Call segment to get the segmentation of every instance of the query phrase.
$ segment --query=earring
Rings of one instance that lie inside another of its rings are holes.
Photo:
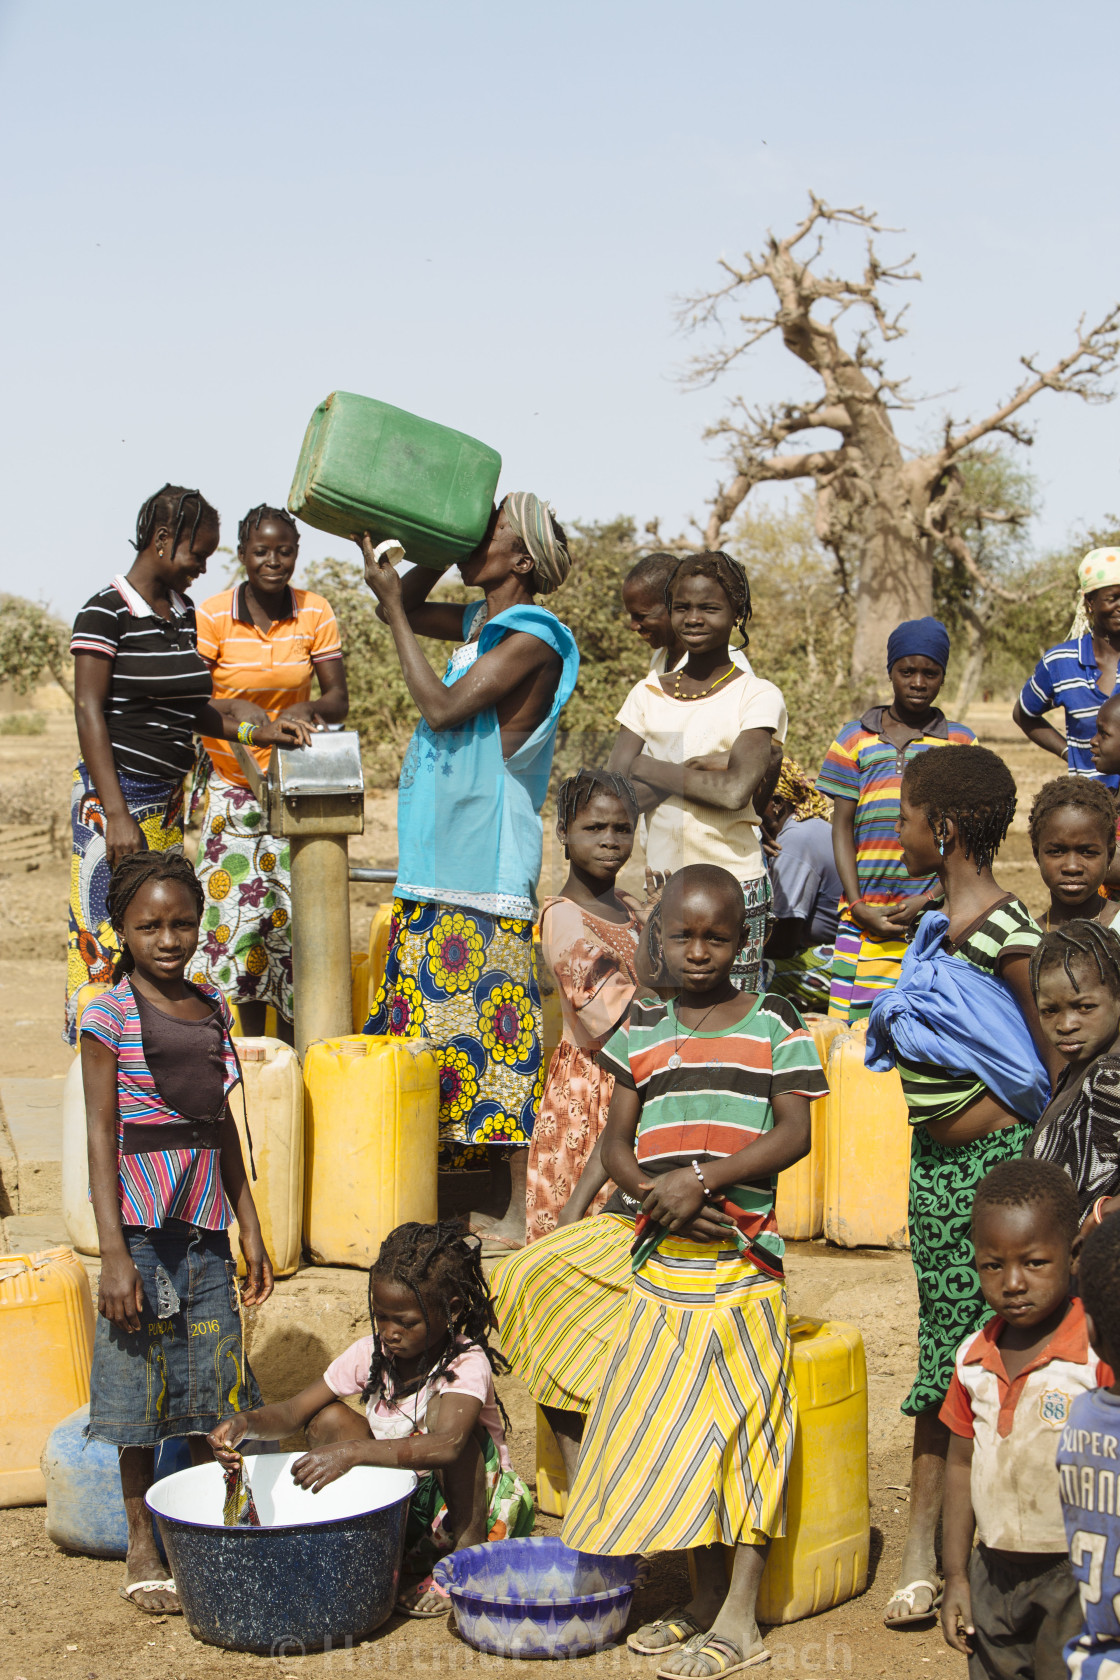
[[[158,547],[157,550],[157,556],[161,561],[164,557],[164,551],[162,547]]]
[[[570,856],[568,847],[566,843],[563,846],[563,855],[565,860],[570,861]]]

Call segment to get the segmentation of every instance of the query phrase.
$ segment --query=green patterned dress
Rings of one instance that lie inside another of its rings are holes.
[[[911,1416],[940,1406],[948,1389],[959,1345],[992,1315],[980,1289],[971,1234],[971,1207],[977,1184],[999,1161],[1020,1157],[1032,1133],[1034,1121],[1024,1120],[965,1144],[940,1144],[932,1138],[924,1122],[951,1118],[977,1099],[985,1090],[981,1082],[928,1065],[897,1059],[912,1128],[908,1229],[919,1294],[919,1356],[917,1376],[901,1410]],[[1009,895],[953,943],[952,954],[995,976],[1005,958],[1030,955],[1042,933],[1021,901]]]

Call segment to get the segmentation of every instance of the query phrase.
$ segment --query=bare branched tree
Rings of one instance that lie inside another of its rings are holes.
[[[720,259],[727,281],[717,289],[687,301],[680,320],[689,331],[718,325],[723,343],[691,364],[690,382],[711,385],[770,334],[779,333],[786,348],[818,376],[822,388],[816,401],[757,407],[738,398],[708,435],[724,437],[734,477],[718,486],[704,534],[708,546],[718,546],[727,525],[756,484],[812,480],[816,491],[816,533],[833,554],[857,605],[851,676],[858,683],[881,669],[888,634],[897,621],[931,611],[934,553],[939,543],[969,568],[958,466],[982,441],[1005,438],[1026,446],[1033,437],[1017,417],[1042,391],[1067,392],[1091,403],[1111,400],[1105,381],[1120,361],[1120,304],[1092,328],[1079,321],[1074,346],[1048,368],[1032,357],[1022,357],[1023,377],[1009,397],[982,420],[959,423],[946,416],[938,446],[918,455],[907,451],[895,431],[894,413],[912,406],[902,381],[888,377],[882,348],[905,334],[904,310],[891,315],[882,298],[890,284],[920,279],[909,258],[894,266],[881,261],[872,236],[890,232],[865,208],[833,208],[811,193],[809,212],[788,237],[768,236],[764,249],[739,265]],[[826,234],[835,225],[867,230],[867,252],[862,279],[843,279],[818,270]],[[745,298],[762,281],[769,285],[776,299],[767,313],[746,313]],[[790,443],[820,431],[837,433],[840,441],[827,447],[790,448]],[[840,341],[840,325],[851,310],[867,317],[850,344]],[[730,331],[726,319],[731,308],[737,313]]]

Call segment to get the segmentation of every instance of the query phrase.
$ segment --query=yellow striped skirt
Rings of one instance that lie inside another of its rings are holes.
[[[490,1280],[501,1348],[538,1403],[585,1414],[591,1409],[632,1280],[630,1250],[634,1235],[634,1223],[616,1214],[599,1214],[548,1234],[494,1267]]]
[[[733,1250],[667,1237],[637,1274],[611,1349],[603,1382],[587,1428],[562,1536],[569,1547],[607,1555],[682,1549],[713,1544],[756,1544],[785,1532],[785,1487],[794,1442],[795,1404],[784,1289]]]

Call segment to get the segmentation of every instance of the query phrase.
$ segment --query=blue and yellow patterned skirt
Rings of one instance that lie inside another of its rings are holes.
[[[370,1034],[429,1038],[441,1067],[440,1138],[442,1167],[465,1165],[472,1145],[527,1145],[532,1134],[544,1083],[541,1002],[533,961],[533,922],[443,903],[396,899],[394,903],[385,975],[364,1030]]]

